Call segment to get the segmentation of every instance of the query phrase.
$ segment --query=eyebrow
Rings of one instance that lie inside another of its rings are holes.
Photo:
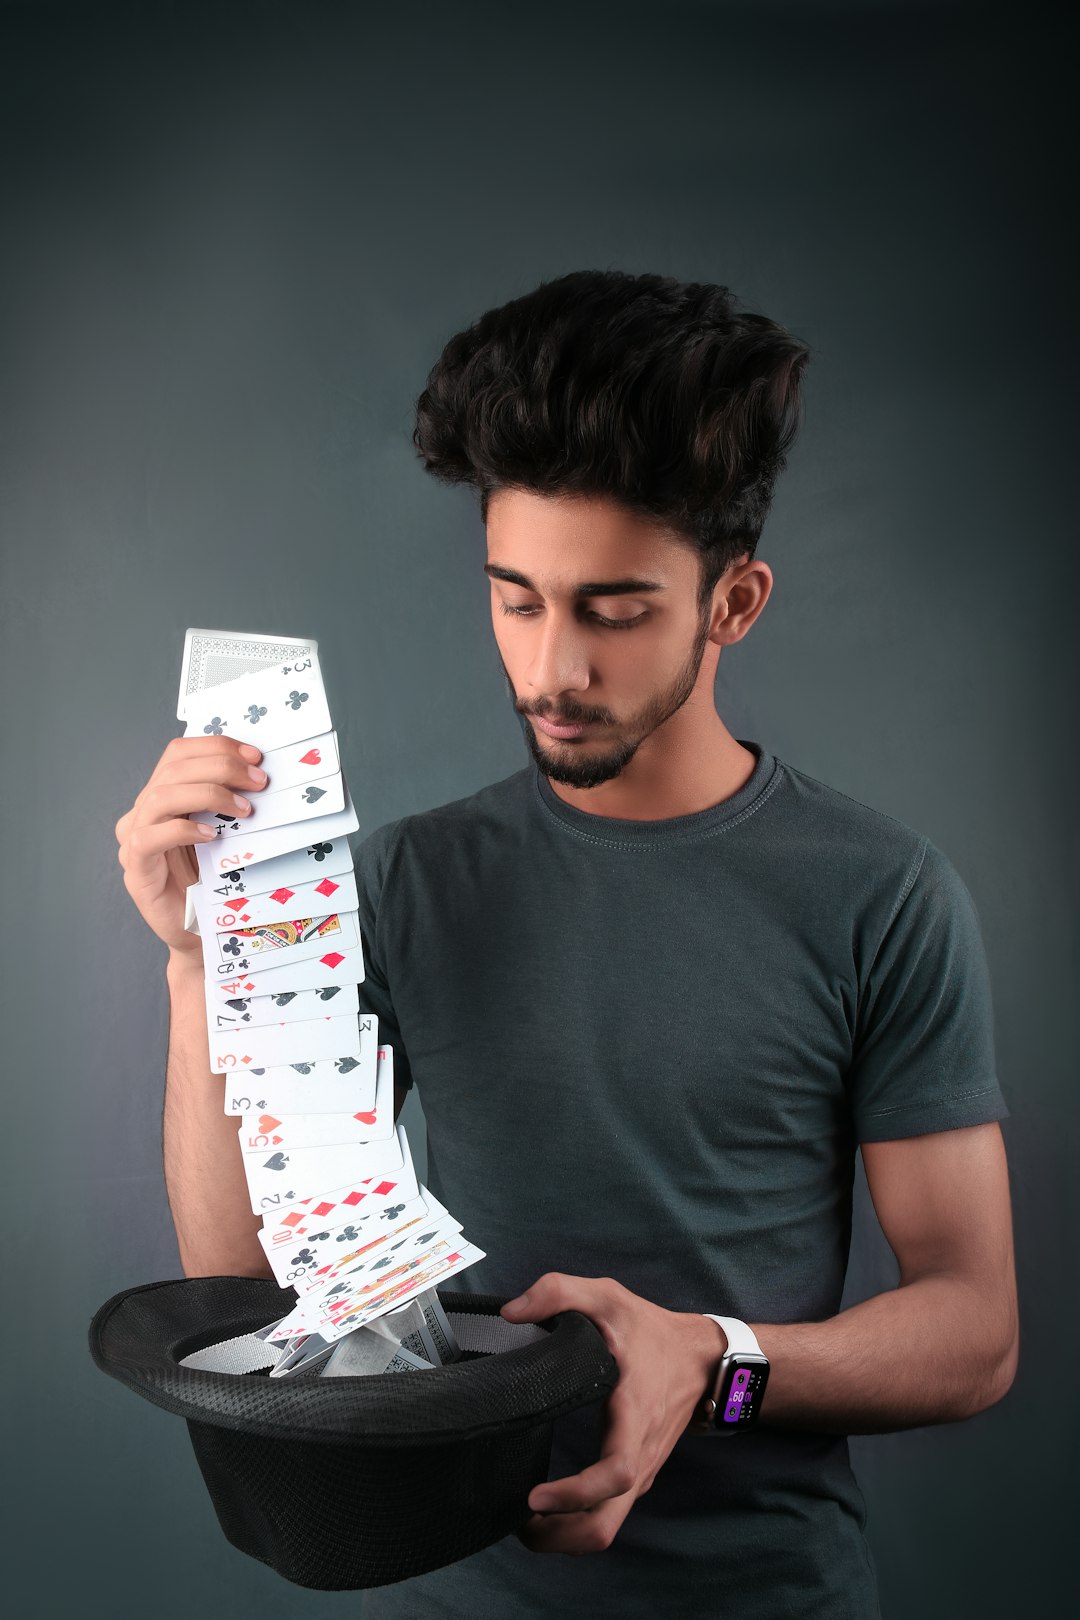
[[[658,582],[634,578],[624,578],[603,582],[588,582],[575,586],[572,594],[577,599],[657,592],[664,590],[665,586]],[[520,572],[489,563],[484,565],[484,571],[489,577],[505,581],[540,594],[534,584]]]

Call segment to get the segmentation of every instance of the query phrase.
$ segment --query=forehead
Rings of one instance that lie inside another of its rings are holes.
[[[660,522],[642,518],[608,498],[587,496],[542,496],[523,490],[503,489],[490,495],[487,518],[487,561],[524,573],[542,589],[566,589],[583,580],[615,579],[634,573],[672,586],[684,581],[696,582],[698,564],[693,547]]]

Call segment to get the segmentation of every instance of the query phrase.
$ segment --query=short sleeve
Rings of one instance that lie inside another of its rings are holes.
[[[362,941],[365,977],[358,987],[359,1007],[362,1012],[373,1013],[379,1018],[379,1044],[393,1046],[395,1085],[412,1089],[413,1079],[403,1036],[399,1026],[385,969],[385,959],[379,925],[380,909],[383,902],[387,871],[401,822],[392,822],[384,825],[367,836],[353,852],[359,907],[359,925]]]
[[[883,1141],[998,1120],[1008,1115],[996,1072],[990,975],[976,908],[965,884],[949,859],[926,839],[921,860],[882,937],[860,990],[856,1035],[848,1081],[857,1141]]]

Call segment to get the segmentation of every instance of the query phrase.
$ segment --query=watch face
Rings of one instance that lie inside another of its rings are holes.
[[[733,1433],[752,1424],[757,1418],[767,1381],[769,1369],[767,1360],[748,1357],[736,1357],[730,1365],[728,1382],[720,1400],[713,1420],[716,1427],[724,1432]]]

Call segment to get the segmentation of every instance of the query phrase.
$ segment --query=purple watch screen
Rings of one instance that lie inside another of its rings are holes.
[[[726,1425],[751,1422],[756,1416],[758,1404],[767,1378],[767,1365],[736,1362],[733,1367],[722,1413],[722,1422]]]

